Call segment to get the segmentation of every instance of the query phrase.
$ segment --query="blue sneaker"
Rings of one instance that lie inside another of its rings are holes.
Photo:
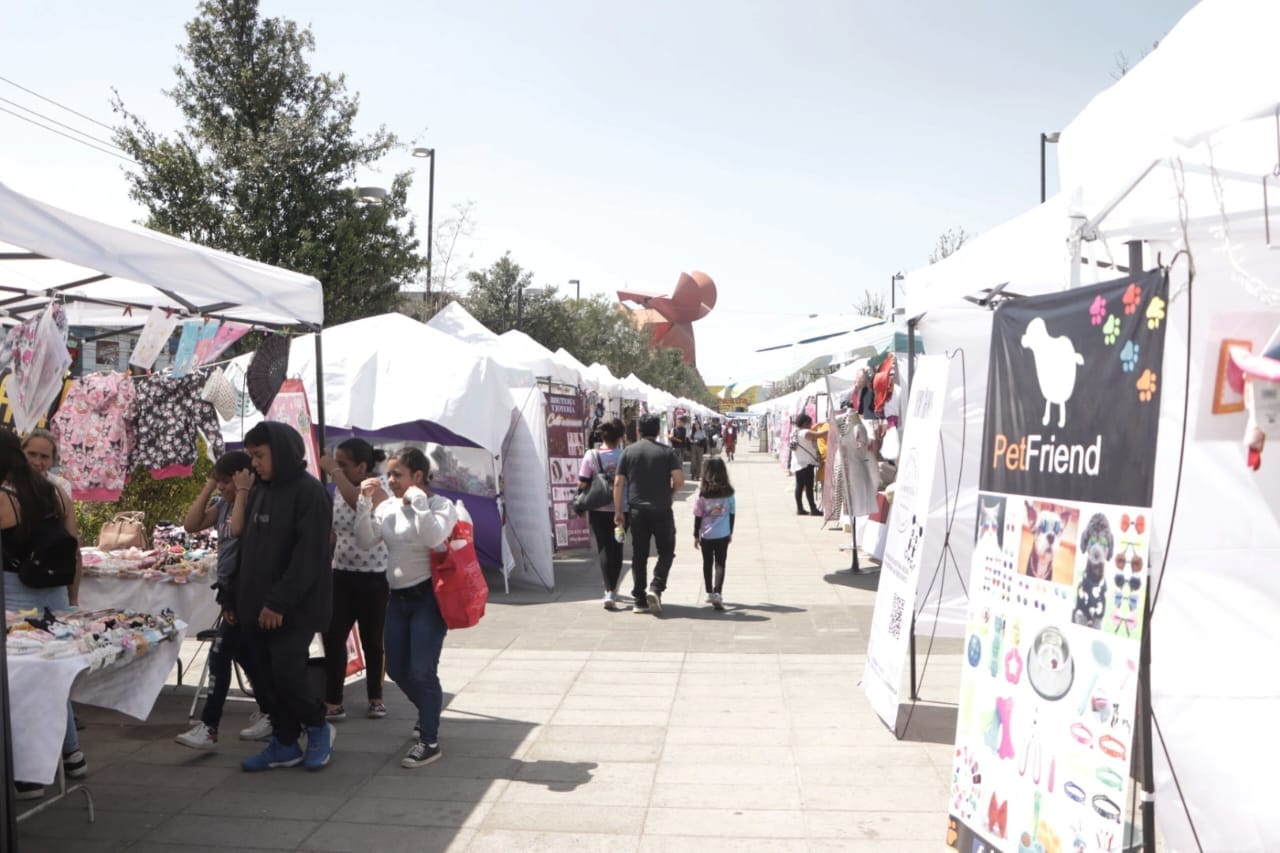
[[[282,744],[273,736],[266,747],[260,752],[243,760],[241,764],[243,770],[249,772],[259,772],[271,769],[292,767],[296,766],[303,761],[303,752],[297,744],[289,745]]]
[[[318,770],[327,765],[330,760],[334,743],[336,739],[336,728],[330,723],[326,723],[318,727],[307,727],[307,746],[304,765],[308,770]]]

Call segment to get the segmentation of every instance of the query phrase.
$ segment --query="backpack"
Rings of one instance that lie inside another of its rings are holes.
[[[6,568],[16,572],[22,584],[35,589],[44,589],[70,585],[75,580],[79,543],[66,529],[62,519],[57,514],[50,514],[36,523],[32,530],[29,542],[29,552],[26,556],[5,554]]]

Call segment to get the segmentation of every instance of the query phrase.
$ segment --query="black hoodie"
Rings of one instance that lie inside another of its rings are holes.
[[[333,505],[323,485],[306,471],[303,440],[297,431],[284,423],[266,422],[273,465],[271,481],[258,481],[249,492],[245,528],[239,542],[239,567],[236,585],[236,610],[240,623],[256,627],[261,609],[265,606],[284,616],[284,626],[324,632],[329,626],[332,603],[332,580],[328,557]]]

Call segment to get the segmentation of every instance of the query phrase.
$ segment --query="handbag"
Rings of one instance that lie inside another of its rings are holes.
[[[459,519],[445,544],[444,551],[431,551],[432,581],[437,606],[448,629],[468,628],[477,624],[484,614],[488,596],[488,586],[482,572],[474,546],[474,528],[469,515],[460,501],[456,503]]]
[[[573,500],[573,507],[575,514],[581,516],[588,512],[605,506],[613,501],[613,488],[610,479],[605,477],[602,471],[603,467],[598,449],[596,449],[594,466],[596,470],[587,489],[576,494]]]
[[[97,540],[97,549],[104,551],[124,550],[133,547],[143,550],[147,550],[147,537],[144,523],[145,511],[118,512],[112,520],[102,525]]]

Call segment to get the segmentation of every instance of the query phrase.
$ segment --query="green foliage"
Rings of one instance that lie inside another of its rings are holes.
[[[197,448],[197,460],[191,477],[155,480],[145,468],[139,468],[124,489],[119,500],[115,503],[93,502],[76,502],[77,523],[83,542],[87,545],[95,544],[101,525],[112,519],[116,513],[127,511],[145,511],[148,537],[157,521],[170,521],[181,526],[189,508],[199,495],[212,470],[212,464],[207,457],[205,442],[200,438]]]
[[[128,176],[131,197],[148,209],[147,226],[198,243],[315,276],[323,283],[326,321],[331,325],[396,309],[401,289],[425,267],[406,207],[410,173],[396,174],[381,205],[362,205],[352,190],[357,168],[371,166],[400,143],[384,127],[364,138],[353,132],[359,97],[347,95],[343,75],[312,74],[307,57],[314,49],[313,33],[284,18],[260,18],[257,0],[205,0],[186,27],[187,43],[181,47],[175,86],[167,92],[184,115],[185,126],[170,137],[156,132],[139,116],[128,111],[118,93],[113,106],[125,121],[115,132],[115,141],[139,164]]]

